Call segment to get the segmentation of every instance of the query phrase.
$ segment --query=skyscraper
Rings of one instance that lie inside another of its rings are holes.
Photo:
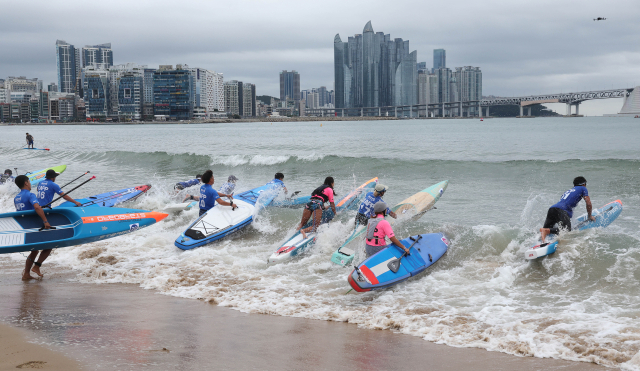
[[[283,70],[280,74],[280,98],[283,102],[285,100],[289,100],[300,101],[300,77],[299,73],[294,70],[290,71]]]
[[[77,93],[82,89],[79,85],[80,79],[80,54],[78,49],[62,40],[56,40],[56,55],[57,65],[58,83],[59,91],[65,93]]]
[[[411,105],[417,103],[417,51],[410,52],[409,42],[399,38],[392,40],[389,34],[381,32],[374,33],[370,20],[365,26],[362,33],[351,36],[345,44],[338,35],[334,38],[335,108],[342,108],[390,106],[395,105]]]
[[[243,85],[242,81],[232,80],[224,83],[224,91],[225,111],[230,114],[244,116],[244,107],[243,100],[244,94]]]
[[[445,68],[446,66],[446,51],[443,49],[434,49],[433,54],[433,69],[434,71],[440,68]]]
[[[113,53],[111,47],[111,43],[106,43],[93,46],[88,45],[82,48],[82,67],[94,65],[103,64],[105,68],[113,66]]]

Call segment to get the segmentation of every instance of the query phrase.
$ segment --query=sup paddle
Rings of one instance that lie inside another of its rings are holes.
[[[302,191],[296,191],[294,192],[286,199],[291,200],[295,197],[295,196],[301,192]]]
[[[65,196],[92,180],[96,178],[96,176],[92,176],[92,177],[85,181],[69,191],[65,193]],[[41,207],[43,208],[47,207],[51,208],[50,205],[59,200],[63,198],[64,196],[61,196],[54,200],[43,206]]]
[[[67,186],[75,181],[79,179],[83,176],[91,172],[89,171],[86,172],[78,177],[74,179],[66,184],[60,187],[61,188],[63,188]]]
[[[387,266],[393,273],[397,273],[399,269],[401,261],[401,259],[407,255],[408,255],[408,251],[405,251],[401,256],[401,257],[391,261],[387,264]],[[409,246],[410,247],[406,250],[409,250],[422,238],[422,235],[418,235],[418,236],[417,240],[412,237],[409,238],[414,242]]]

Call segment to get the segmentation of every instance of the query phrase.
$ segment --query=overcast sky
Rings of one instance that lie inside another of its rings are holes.
[[[483,95],[511,96],[640,86],[640,0],[545,0],[531,1],[509,0],[480,1],[464,0],[434,1],[375,0],[305,1],[273,0],[200,1],[130,0],[89,1],[83,0],[30,1],[0,0],[0,77],[24,75],[43,79],[45,84],[56,81],[55,40],[61,38],[77,47],[112,42],[115,64],[132,62],[151,66],[182,63],[223,73],[225,80],[235,79],[256,84],[258,94],[279,95],[279,72],[284,69],[300,71],[302,89],[324,86],[333,90],[333,38],[338,32],[344,41],[351,35],[361,33],[366,22],[371,19],[374,31],[390,33],[392,38],[408,39],[412,50],[418,50],[418,61],[426,61],[429,68],[433,63],[433,48],[445,48],[447,53],[447,67],[478,66],[483,70]],[[623,102],[619,100],[582,103],[580,112],[589,115],[618,112]],[[606,21],[592,21],[597,17],[607,17]],[[560,112],[564,114],[564,108],[554,104]]]

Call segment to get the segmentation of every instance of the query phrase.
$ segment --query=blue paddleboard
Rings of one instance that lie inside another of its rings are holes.
[[[438,261],[448,250],[449,242],[442,232],[412,236],[399,241],[406,247],[413,245],[410,249],[410,255],[402,257],[398,271],[394,273],[389,267],[389,263],[404,255],[404,250],[390,243],[385,249],[370,257],[358,265],[348,276],[348,281],[352,288],[358,292],[363,292],[391,287],[420,273]]]
[[[121,203],[135,200],[150,189],[151,185],[136,186],[138,187],[127,188],[115,191],[100,194],[81,199],[77,199],[75,200],[83,204],[81,207],[112,207]],[[55,207],[57,208],[62,207],[75,207],[75,204],[67,201]]]

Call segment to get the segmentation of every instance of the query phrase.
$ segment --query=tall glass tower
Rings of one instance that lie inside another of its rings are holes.
[[[80,57],[79,50],[72,45],[62,40],[56,40],[56,57],[57,65],[58,83],[59,91],[65,93],[77,93],[81,88],[78,84],[80,80]]]
[[[433,54],[433,69],[434,71],[439,69],[440,68],[445,68],[446,66],[446,51],[443,49],[434,49]]]
[[[300,101],[300,74],[294,70],[289,72],[284,69],[280,74],[280,98],[283,102],[285,100],[289,100]]]
[[[91,65],[104,64],[106,68],[113,66],[113,53],[111,47],[111,43],[102,44],[91,46],[88,45],[82,48],[82,67],[91,66]]]

